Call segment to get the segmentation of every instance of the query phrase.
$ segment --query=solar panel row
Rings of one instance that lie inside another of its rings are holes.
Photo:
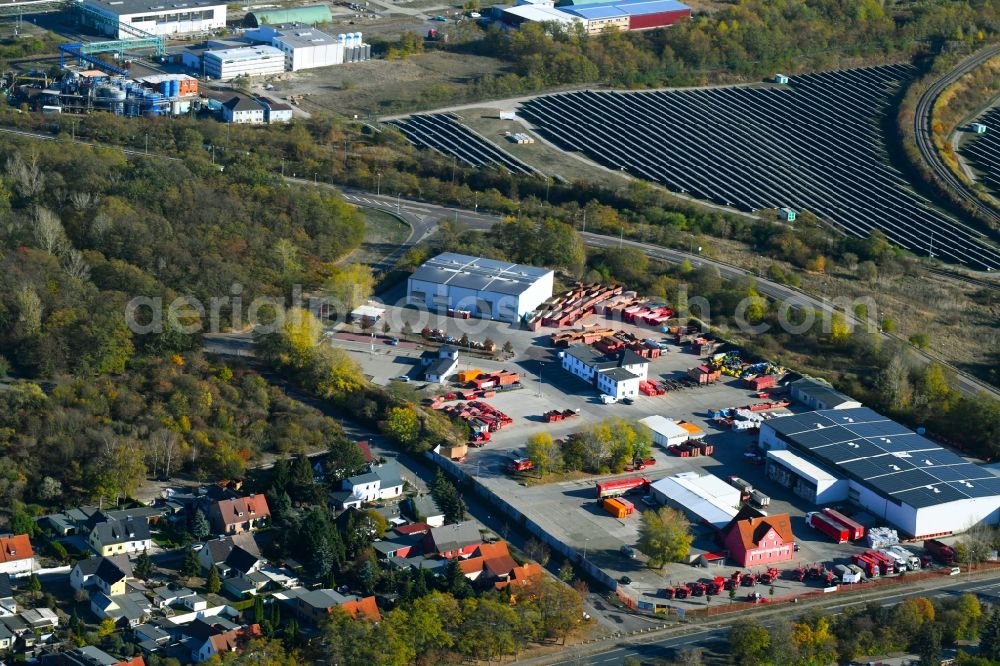
[[[669,189],[746,211],[784,207],[811,212],[834,223],[846,233],[865,238],[878,227],[896,244],[919,254],[930,254],[977,268],[1000,268],[1000,251],[981,241],[975,232],[932,208],[929,202],[912,191],[901,174],[888,163],[880,125],[891,92],[914,72],[908,65],[893,65],[795,76],[788,87],[739,87],[627,93],[582,91],[538,97],[523,104],[519,112],[563,149],[583,152],[602,165],[665,184]]]
[[[867,408],[810,412],[771,420],[766,423],[795,448],[837,469],[891,497],[915,507],[923,507],[964,499],[1000,495],[1000,478],[983,468],[970,463],[899,424]]]
[[[497,148],[462,125],[450,114],[430,114],[428,115],[414,115],[403,121],[392,121],[410,142],[419,147],[430,148],[449,156],[453,156],[468,166],[504,168],[513,173],[528,175],[535,175],[535,170],[506,152]]]
[[[960,151],[982,175],[981,181],[995,194],[1000,194],[1000,135],[994,132],[994,128],[1000,129],[1000,108],[994,108],[982,117],[979,121],[991,129],[987,134],[974,136],[971,141],[965,143]]]

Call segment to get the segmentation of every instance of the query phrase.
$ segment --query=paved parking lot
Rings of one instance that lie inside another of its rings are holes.
[[[679,564],[668,565],[662,572],[648,569],[642,555],[633,561],[620,554],[620,546],[636,544],[639,515],[616,520],[596,503],[595,482],[614,477],[596,477],[527,487],[504,472],[510,455],[520,450],[531,435],[545,430],[555,438],[564,437],[604,418],[619,417],[633,421],[654,414],[690,421],[704,428],[716,452],[710,457],[678,458],[654,446],[655,464],[643,472],[651,480],[686,471],[741,476],[772,498],[769,513],[789,512],[800,551],[793,562],[785,563],[782,570],[823,562],[846,561],[850,554],[864,550],[861,545],[835,544],[805,524],[804,513],[815,508],[764,476],[764,467],[751,464],[744,455],[756,436],[720,428],[707,417],[710,409],[745,405],[755,400],[752,393],[730,376],[715,385],[670,392],[657,397],[639,396],[632,405],[603,405],[592,387],[562,370],[557,350],[548,345],[549,328],[537,333],[515,329],[506,324],[479,320],[463,321],[406,308],[388,307],[386,316],[395,332],[408,320],[418,332],[424,325],[443,329],[458,338],[465,332],[474,340],[489,337],[501,345],[509,339],[517,354],[511,362],[492,362],[460,356],[459,370],[478,368],[487,371],[505,369],[521,372],[523,389],[499,394],[485,401],[512,417],[515,423],[496,433],[484,448],[471,449],[464,464],[469,472],[558,539],[570,545],[616,579],[628,575],[634,588],[650,595],[667,587],[729,574],[736,568],[730,564],[716,571]],[[370,343],[340,338],[332,342],[350,350],[374,380],[381,383],[407,373],[421,389],[419,364],[420,346],[376,344],[373,354]],[[671,344],[670,351],[650,363],[649,376],[654,379],[673,377],[700,363],[698,358]],[[819,581],[796,582],[785,577],[773,584],[777,597],[817,588]],[[694,552],[718,551],[719,547],[710,528],[697,525]],[[654,331],[593,317],[585,322],[629,330],[647,337],[662,338]],[[578,410],[579,416],[551,425],[542,421],[541,414],[552,409]],[[672,605],[704,606],[705,598],[697,598]],[[423,389],[429,396],[441,393],[446,387],[430,386]],[[770,585],[756,588],[769,597]],[[744,598],[749,588],[740,588],[738,598]]]

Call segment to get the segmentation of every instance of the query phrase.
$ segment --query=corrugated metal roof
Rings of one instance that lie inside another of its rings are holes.
[[[248,13],[244,22],[251,27],[258,27],[265,24],[275,24],[300,23],[312,25],[319,23],[324,23],[332,21],[332,14],[327,4],[319,4],[300,7],[280,9],[269,9]]]
[[[519,295],[535,284],[543,277],[552,272],[548,269],[452,253],[443,253],[427,261],[411,275],[411,279],[436,284],[444,284],[471,290],[492,292],[510,295]],[[536,9],[532,7],[516,7],[515,9]]]
[[[605,0],[570,0],[560,6],[559,9],[566,10],[574,9],[575,10],[595,8],[603,6],[616,8],[629,15],[646,14],[673,11],[691,10],[688,6],[675,0],[621,0],[617,2],[609,2]]]
[[[519,18],[525,21],[538,22],[552,21],[567,24],[572,23],[579,20],[579,18],[561,10],[541,6],[525,5],[513,7],[504,8],[503,13]]]

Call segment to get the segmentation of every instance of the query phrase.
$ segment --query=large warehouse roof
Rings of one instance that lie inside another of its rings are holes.
[[[589,20],[619,16],[635,16],[689,10],[688,6],[674,0],[647,0],[608,2],[606,0],[602,2],[565,5],[558,7],[562,10]]]
[[[412,274],[410,279],[437,284],[441,284],[478,291],[487,291],[511,295],[518,295],[529,289],[540,279],[552,271],[547,269],[452,253],[443,253],[427,261]]]
[[[120,16],[143,13],[154,13],[173,12],[184,11],[214,7],[224,6],[228,3],[220,1],[200,0],[189,0],[187,4],[183,6],[149,0],[87,0],[87,4],[113,13]]]
[[[915,508],[927,507],[960,500],[1000,495],[1000,479],[985,469],[967,462],[955,454],[868,408],[817,411],[773,419],[764,423],[790,445],[804,451],[886,496]]]
[[[708,523],[720,527],[725,526],[737,515],[740,502],[740,491],[719,478],[712,475],[699,476],[696,472],[686,472],[666,477],[653,483],[652,488],[686,510],[699,517]]]
[[[789,450],[771,450],[767,452],[767,457],[774,459],[780,462],[787,468],[794,471],[800,476],[813,483],[817,484],[837,481],[839,479],[823,469],[802,457]]]
[[[550,7],[534,5],[521,5],[519,6],[502,8],[504,13],[521,19],[525,21],[538,22],[555,22],[563,24],[571,24],[579,21],[578,18],[567,13]]]

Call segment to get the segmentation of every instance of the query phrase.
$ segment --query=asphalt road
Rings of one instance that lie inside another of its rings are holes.
[[[1000,54],[1000,46],[990,46],[982,49],[964,60],[928,88],[918,101],[914,121],[914,130],[917,146],[924,161],[931,170],[936,180],[958,199],[970,205],[981,219],[1000,226],[1000,213],[993,208],[983,203],[979,198],[945,163],[935,147],[932,137],[933,109],[938,98],[945,89],[964,75],[975,69],[994,56]]]
[[[673,636],[660,639],[641,635],[613,645],[607,645],[605,649],[595,648],[594,644],[568,650],[571,654],[525,660],[524,663],[551,666],[574,666],[580,664],[620,664],[626,657],[673,659],[679,650],[698,647],[718,652],[726,650],[728,638],[727,626],[742,618],[735,616],[713,623],[713,627],[679,636]],[[935,585],[926,587],[899,585],[902,591],[881,595],[875,600],[882,605],[894,605],[907,598],[922,596],[947,596],[971,593],[994,600],[1000,592],[1000,571],[989,575],[968,579],[953,580],[944,576],[934,580]],[[847,607],[856,605],[872,599],[853,598],[831,605],[823,605],[823,611],[827,613],[838,613]],[[803,604],[802,612],[806,612],[816,606]],[[762,618],[761,625],[770,626],[773,622]],[[783,610],[791,610],[786,606]]]

